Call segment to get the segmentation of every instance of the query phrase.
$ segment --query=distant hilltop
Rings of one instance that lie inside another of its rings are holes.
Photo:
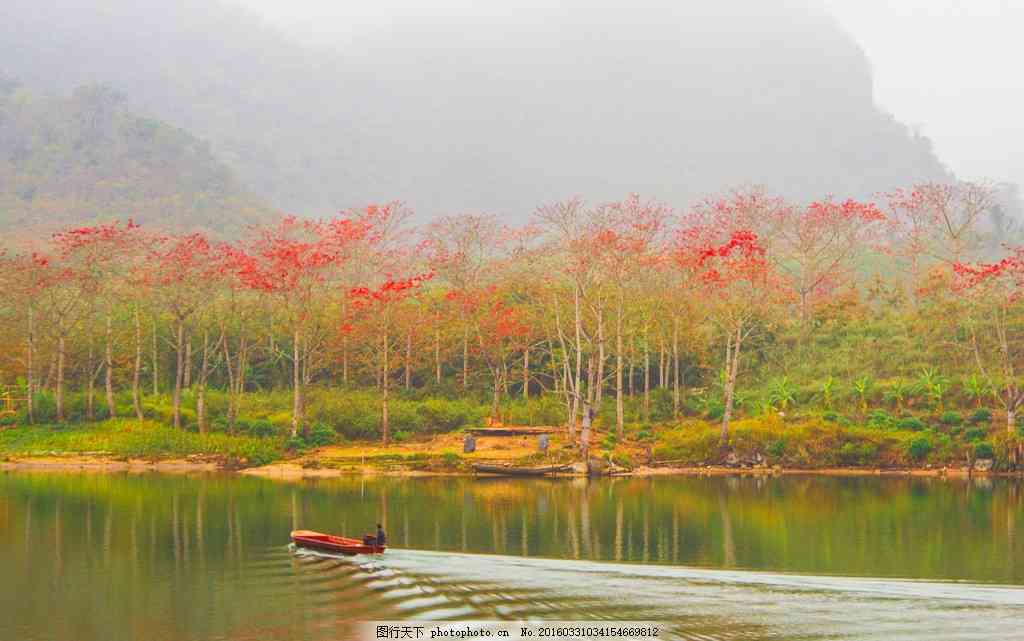
[[[600,201],[634,191],[683,207],[706,194],[737,185],[764,184],[786,197],[865,196],[900,185],[951,178],[927,141],[875,105],[869,65],[861,50],[830,16],[782,0],[685,2],[640,0],[620,9],[572,0],[555,9],[527,8],[503,16],[467,9],[464,14],[432,20],[399,18],[386,33],[368,32],[333,50],[306,47],[239,7],[205,0],[82,3],[75,0],[7,0],[0,25],[0,56],[6,71],[33,91],[67,97],[78,86],[102,84],[124,94],[128,110],[178,127],[209,143],[211,157],[235,172],[242,188],[285,211],[321,214],[364,203],[399,198],[423,215],[482,210],[522,222],[538,204],[582,193]]]

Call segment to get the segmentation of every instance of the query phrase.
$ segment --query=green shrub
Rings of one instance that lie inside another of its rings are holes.
[[[969,428],[964,433],[964,439],[970,442],[980,441],[986,438],[988,433],[988,430],[984,428]]]
[[[653,437],[652,433],[646,429],[644,429],[639,431],[636,435],[636,439],[642,441],[647,440],[651,440]]]
[[[307,446],[307,442],[299,436],[294,436],[288,438],[284,445],[286,450],[293,452],[300,452],[305,450]]]
[[[444,452],[441,456],[441,462],[444,467],[449,468],[455,468],[459,466],[461,462],[461,457],[454,452]]]
[[[17,424],[18,420],[17,416],[13,415],[6,415],[1,417],[0,418],[0,425],[4,426],[8,426]]]
[[[985,408],[979,408],[969,416],[968,422],[975,425],[983,423],[990,423],[992,419],[992,412]]]
[[[410,436],[409,432],[402,430],[394,432],[391,436],[391,441],[395,443],[401,443],[409,440]]]
[[[609,432],[601,442],[602,447],[605,449],[614,449],[618,441],[617,437],[613,434]]]
[[[866,422],[869,427],[880,429],[889,429],[895,422],[895,418],[891,416],[888,412],[882,409],[874,409],[868,414]]]
[[[833,423],[838,422],[841,416],[835,411],[830,410],[823,413],[822,417],[825,421]]]
[[[932,450],[933,446],[931,440],[925,436],[920,436],[908,441],[906,448],[906,453],[909,458],[916,462],[920,462],[924,460]]]
[[[261,437],[269,437],[274,436],[277,432],[277,428],[268,419],[259,419],[249,423],[247,433],[252,436]]]
[[[319,421],[313,424],[309,429],[305,439],[308,446],[315,447],[320,447],[328,445],[337,441],[337,434],[334,429]]]
[[[785,455],[786,447],[785,440],[779,439],[770,443],[766,449],[766,452],[771,456],[777,458],[781,458]]]
[[[896,425],[900,430],[919,431],[923,431],[926,427],[925,423],[916,417],[908,416],[910,417],[905,417],[899,420]]]
[[[845,465],[863,465],[871,463],[877,454],[878,450],[877,446],[872,443],[865,442],[861,443],[845,442],[839,451],[839,460]]]
[[[704,416],[708,421],[716,421],[721,419],[724,415],[724,404],[717,402],[713,402],[709,404]]]
[[[963,420],[959,413],[951,411],[946,411],[939,417],[939,421],[944,425],[951,426],[957,426],[962,424]]]
[[[994,449],[992,444],[988,442],[978,442],[974,448],[974,457],[977,459],[994,459],[995,457]]]

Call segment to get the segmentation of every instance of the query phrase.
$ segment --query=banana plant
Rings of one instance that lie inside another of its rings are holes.
[[[965,394],[974,401],[977,408],[981,408],[982,404],[982,400],[984,396],[988,395],[989,389],[988,383],[980,379],[977,374],[973,374],[969,377],[963,379],[962,384]]]
[[[906,380],[901,377],[897,377],[886,392],[886,399],[892,401],[897,412],[902,411],[903,404],[906,400],[907,395],[911,392],[910,386]]]
[[[936,405],[938,411],[942,411],[943,407],[943,398],[946,391],[948,391],[949,383],[936,369],[928,367],[922,367],[918,379],[918,386]]]
[[[833,403],[833,398],[836,382],[835,378],[833,376],[829,375],[827,379],[822,384],[822,388],[823,400],[825,408],[831,410]]]
[[[772,382],[769,394],[769,401],[783,412],[787,411],[789,404],[791,403],[795,404],[795,390],[792,384],[788,379],[789,378],[785,376]]]
[[[873,385],[873,381],[869,376],[865,375],[860,378],[855,380],[853,384],[854,389],[860,400],[860,408],[862,413],[866,414],[867,410],[867,397],[870,392]]]

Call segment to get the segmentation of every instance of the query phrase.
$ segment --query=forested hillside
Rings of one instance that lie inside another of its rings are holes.
[[[929,143],[874,105],[870,68],[861,50],[828,16],[780,0],[679,3],[645,0],[620,10],[585,1],[499,12],[483,3],[440,20],[397,15],[387,33],[367,32],[347,37],[331,50],[309,48],[268,27],[259,18],[233,6],[197,0],[84,3],[74,0],[8,0],[0,10],[0,61],[30,88],[66,95],[79,86],[103,82],[125,93],[130,110],[156,117],[210,141],[213,154],[235,170],[245,185],[281,209],[322,216],[350,207],[398,197],[423,216],[482,210],[524,221],[537,204],[581,194],[602,202],[635,190],[684,207],[706,193],[743,184],[764,184],[790,198],[812,199],[826,193],[864,198],[909,182],[949,179]]]
[[[243,189],[229,169],[213,157],[207,145],[184,131],[148,117],[140,117],[124,111],[124,97],[113,89],[100,86],[80,88],[67,98],[44,98],[25,90],[16,81],[0,78],[0,222],[8,242],[13,236],[34,237],[72,223],[117,219],[136,221],[172,231],[201,230],[214,235],[236,234],[266,218],[270,210]]]

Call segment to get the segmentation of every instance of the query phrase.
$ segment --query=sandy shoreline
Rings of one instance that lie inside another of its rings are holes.
[[[219,472],[282,480],[293,480],[358,476],[431,477],[469,477],[478,475],[467,471],[440,471],[385,468],[369,465],[351,466],[343,469],[308,466],[296,461],[282,461],[263,466],[237,470],[225,467],[222,462],[208,458],[173,459],[152,461],[139,459],[121,460],[101,455],[71,454],[66,456],[14,457],[0,461],[0,471],[69,471],[99,473],[137,473],[154,472],[174,474],[208,473]],[[966,478],[973,475],[964,467],[905,469],[851,468],[825,468],[809,469],[702,467],[641,467],[632,471],[614,475],[618,477],[692,476],[792,476],[801,475],[862,477],[869,476],[906,477]],[[998,477],[1023,478],[1022,473],[974,472],[974,477]],[[558,477],[573,478],[582,474],[559,474]]]

